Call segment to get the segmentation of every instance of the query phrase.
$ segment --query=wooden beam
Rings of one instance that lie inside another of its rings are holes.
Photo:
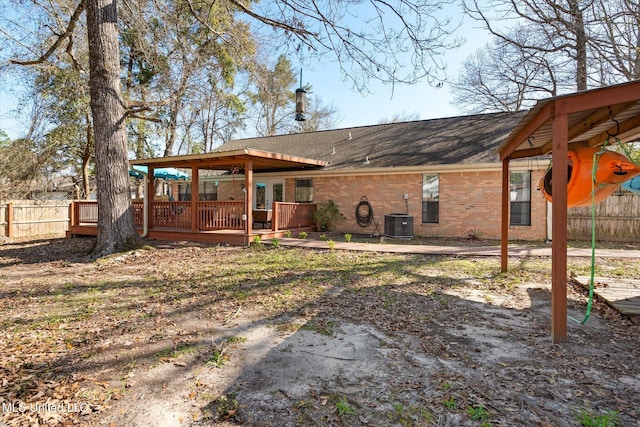
[[[557,106],[556,114],[568,114],[601,108],[609,105],[629,103],[630,102],[637,102],[640,91],[640,80],[629,83],[595,89],[560,97],[556,100]]]
[[[500,148],[500,160],[503,160],[511,155],[518,147],[525,140],[538,129],[554,115],[554,103],[549,102],[532,118],[526,124],[516,135],[509,139],[505,145]]]
[[[568,135],[568,140],[571,141],[583,134],[608,121],[615,127],[615,123],[611,120],[617,115],[636,105],[636,102],[631,102],[629,103],[619,104],[611,106],[611,105],[606,106],[599,109],[580,122],[569,128]]]
[[[568,171],[568,117],[566,113],[555,117],[552,124],[553,142],[552,159],[553,163],[552,172],[552,290],[551,304],[552,318],[551,326],[553,343],[563,343],[567,341],[567,193]]]
[[[640,135],[640,114],[620,123],[619,128],[612,122],[613,126],[607,131],[601,133],[585,141],[587,146],[593,147],[601,145],[609,138],[609,134],[613,135],[618,132],[617,138],[622,142],[628,142],[637,139]]]
[[[533,148],[522,150],[515,151],[509,156],[511,160],[522,158],[533,157],[543,155],[549,152],[549,150],[545,151],[542,150],[541,147],[537,147],[539,148]]]
[[[615,133],[617,126],[612,120],[617,115],[627,110],[637,103],[634,102],[610,106],[606,106],[597,110],[596,112],[570,128],[568,132],[568,141],[572,141],[581,135],[608,121],[612,122],[608,133]],[[588,140],[584,140],[571,143],[569,148],[588,147],[600,146],[609,137],[606,131]],[[543,154],[551,151],[552,147],[553,141],[542,146],[541,150]],[[623,132],[621,123],[620,133]],[[638,124],[633,125],[638,127]]]
[[[502,161],[502,205],[501,209],[502,213],[501,218],[501,272],[506,272],[508,269],[508,238],[510,218],[509,216],[510,200],[510,182],[509,161],[508,157]]]

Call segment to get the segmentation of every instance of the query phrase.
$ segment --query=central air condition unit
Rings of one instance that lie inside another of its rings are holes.
[[[385,236],[396,238],[407,238],[411,239],[413,236],[413,217],[409,215],[405,214],[391,213],[393,214],[385,215],[384,232]]]

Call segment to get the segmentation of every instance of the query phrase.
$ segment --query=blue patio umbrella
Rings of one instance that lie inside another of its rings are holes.
[[[640,193],[640,176],[637,176],[623,183],[621,186],[625,190],[637,193]]]
[[[179,170],[175,168],[158,168],[154,170],[154,178],[158,179],[171,180],[184,180],[189,179],[190,176],[186,173]],[[133,165],[129,171],[129,175],[138,179],[142,179],[142,174],[138,172],[148,173],[148,167],[140,165]]]

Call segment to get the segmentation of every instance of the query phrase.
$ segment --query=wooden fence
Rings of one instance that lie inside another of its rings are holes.
[[[31,237],[51,235],[59,235],[63,236],[69,228],[69,217],[70,201],[47,201],[16,200],[12,201],[0,201],[0,237]]]
[[[63,235],[69,230],[70,218],[70,201],[42,201],[16,200],[0,202],[0,237],[33,237],[49,235]],[[640,241],[640,194],[625,193],[621,196],[614,194],[596,206],[596,238],[601,241]],[[568,238],[576,240],[589,240],[591,236],[591,207],[569,208],[568,215]],[[282,203],[277,209],[282,209],[278,229],[307,225],[316,205],[297,205]],[[87,209],[95,209],[94,214],[87,216],[97,223],[97,212],[95,202],[87,203]],[[137,223],[141,227],[141,202],[136,205]],[[86,221],[87,215],[82,216]]]
[[[614,193],[602,202],[595,205],[596,225],[596,239],[603,241],[631,241],[636,242],[640,241],[640,194],[624,193],[618,196]],[[572,208],[568,209],[568,238],[576,240],[591,240],[592,226],[591,206],[588,207]]]

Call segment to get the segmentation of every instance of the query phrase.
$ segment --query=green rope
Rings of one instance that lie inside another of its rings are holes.
[[[589,286],[588,301],[585,315],[582,321],[580,321],[570,316],[567,316],[574,321],[583,324],[589,319],[592,308],[595,283],[595,257],[596,235],[595,208],[595,195],[596,177],[599,160],[604,152],[609,142],[608,138],[602,147],[598,152],[594,153],[592,169],[592,194],[591,217],[592,225],[591,254],[591,268]],[[626,156],[635,166],[640,167],[640,165],[634,160],[626,146],[621,142],[619,138],[615,137],[616,141]]]
[[[591,258],[590,275],[588,299],[585,315],[582,321],[576,319],[570,316],[567,316],[572,320],[581,324],[585,324],[589,318],[592,310],[595,281],[595,259],[596,237],[596,224],[595,217],[596,205],[595,200],[597,172],[599,161],[607,146],[608,140],[607,140],[600,150],[593,155],[592,168],[592,179],[591,184],[592,188],[591,193],[592,200],[591,209],[591,224],[592,228],[591,233]]]

